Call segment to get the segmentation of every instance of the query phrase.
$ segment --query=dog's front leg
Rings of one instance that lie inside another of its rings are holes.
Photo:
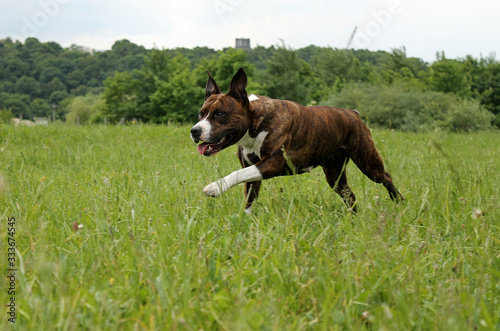
[[[273,153],[256,164],[233,172],[233,173],[206,186],[203,191],[207,195],[213,197],[217,197],[234,186],[246,182],[260,181],[264,179],[267,179],[284,174],[285,159],[281,150],[278,150]],[[288,174],[292,174],[291,170]]]
[[[216,181],[206,186],[203,191],[207,196],[218,197],[232,187],[242,183],[247,182],[258,181],[264,179],[261,173],[255,165],[251,166],[247,167],[233,172],[227,176]]]

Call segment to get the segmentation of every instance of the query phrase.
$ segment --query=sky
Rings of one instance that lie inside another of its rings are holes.
[[[408,56],[421,58],[427,62],[435,61],[437,51],[444,51],[447,58],[463,58],[469,55],[476,57],[500,56],[500,0],[343,0],[179,0],[175,1],[131,0],[112,1],[108,0],[0,0],[0,37],[24,41],[26,37],[34,37],[43,42],[54,41],[65,47],[75,44],[98,50],[109,50],[115,41],[125,39],[148,48],[168,48],[205,46],[216,49],[235,46],[235,38],[250,38],[252,47],[259,45],[267,47],[284,43],[294,49],[314,45],[324,47],[378,50],[390,51],[395,48],[405,47]]]

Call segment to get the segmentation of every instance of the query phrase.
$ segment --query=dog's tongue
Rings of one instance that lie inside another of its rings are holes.
[[[197,146],[197,148],[199,153],[203,155],[205,154],[210,145],[209,143],[202,143]]]

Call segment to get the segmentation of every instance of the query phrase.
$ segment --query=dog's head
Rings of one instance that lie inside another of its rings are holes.
[[[206,87],[205,97],[205,101],[199,113],[199,122],[191,128],[191,138],[196,143],[202,142],[198,146],[199,153],[205,156],[210,156],[214,155],[227,147],[235,144],[245,135],[249,128],[250,119],[249,102],[246,91],[247,77],[243,69],[241,67],[232,79],[228,92],[226,94],[222,94],[211,74],[207,71],[209,76]]]

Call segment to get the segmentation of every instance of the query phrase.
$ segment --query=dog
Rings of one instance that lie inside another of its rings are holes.
[[[356,212],[355,196],[348,185],[345,168],[350,159],[354,162],[364,175],[373,181],[384,185],[393,201],[399,202],[405,199],[394,186],[390,173],[385,171],[383,162],[374,144],[370,131],[360,118],[358,111],[324,106],[303,106],[291,101],[274,99],[258,95],[246,95],[247,76],[241,67],[233,77],[227,93],[223,94],[208,70],[208,79],[205,92],[205,101],[198,114],[199,120],[190,130],[191,138],[197,145],[198,152],[205,156],[212,156],[232,145],[238,145],[237,156],[243,168],[206,186],[203,191],[207,196],[217,197],[238,184],[245,183],[245,212],[251,213],[252,204],[258,196],[262,181],[273,177],[305,173],[318,166],[322,167],[329,185],[341,197],[348,208]]]

